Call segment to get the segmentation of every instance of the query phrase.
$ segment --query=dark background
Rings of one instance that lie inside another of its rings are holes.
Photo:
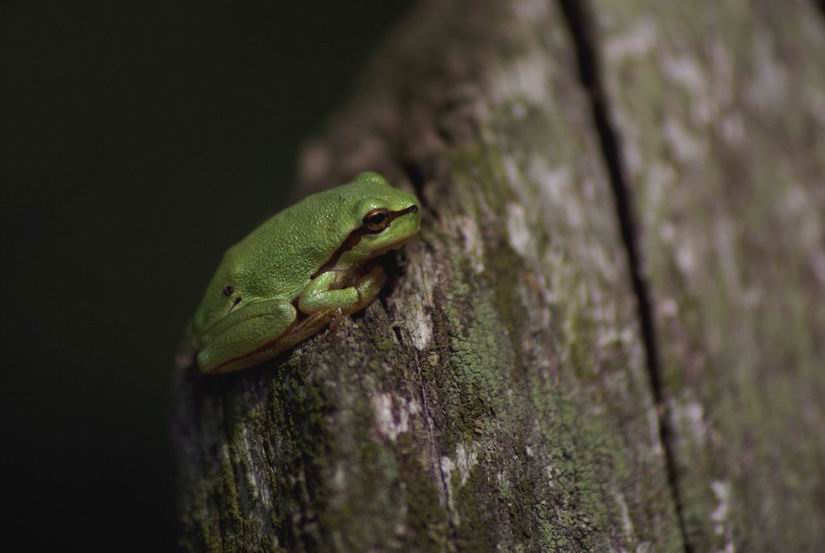
[[[4,551],[174,551],[175,547],[174,459],[169,420],[173,399],[172,359],[177,342],[223,250],[280,207],[290,191],[299,144],[322,128],[324,116],[345,98],[366,56],[409,8],[411,1],[330,2],[225,4],[221,9],[167,2],[109,2],[1,3],[0,20],[3,148],[0,168],[2,213],[2,305],[2,357],[0,361],[0,500]]]

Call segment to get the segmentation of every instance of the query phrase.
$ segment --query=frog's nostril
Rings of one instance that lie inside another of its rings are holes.
[[[408,208],[410,213],[415,213],[419,210],[418,209],[417,205],[413,204]]]

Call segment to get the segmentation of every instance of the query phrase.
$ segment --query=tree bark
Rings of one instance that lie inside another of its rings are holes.
[[[371,62],[353,99],[334,117],[325,136],[307,146],[302,163],[303,193],[346,181],[360,170],[377,170],[419,194],[426,212],[420,239],[396,257],[393,282],[374,305],[262,367],[216,377],[187,372],[180,385],[177,423],[183,548],[190,551],[815,551],[825,528],[825,307],[825,132],[825,28],[812,3],[759,0],[726,2],[429,0],[422,3]]]
[[[825,28],[812,2],[759,0],[682,5],[651,1],[623,2],[600,0],[593,2],[612,110],[623,145],[627,178],[634,188],[645,269],[656,298],[653,315],[661,352],[661,384],[668,407],[677,479],[689,541],[697,551],[816,551],[825,548],[825,277]]]

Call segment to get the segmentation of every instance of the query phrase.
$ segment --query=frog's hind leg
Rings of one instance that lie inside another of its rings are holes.
[[[329,324],[331,320],[335,317],[337,310],[326,310],[306,315],[296,321],[279,339],[275,346],[276,354],[286,351],[317,333]]]
[[[204,346],[197,354],[198,365],[202,371],[209,373],[228,372],[256,365],[273,357],[283,350],[278,347],[281,339],[288,331],[295,321],[297,314],[292,304],[283,300],[259,301],[244,308],[243,313],[237,311],[208,332],[203,340]]]

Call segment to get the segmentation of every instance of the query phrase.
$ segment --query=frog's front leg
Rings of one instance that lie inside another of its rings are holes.
[[[348,314],[364,308],[378,295],[385,281],[385,273],[380,265],[376,265],[373,269],[358,281],[356,285],[343,288],[335,288],[341,277],[336,271],[330,271],[323,273],[311,281],[299,298],[299,309],[303,312],[309,314],[340,309],[343,313]]]
[[[227,372],[251,366],[271,358],[281,351],[280,340],[296,319],[296,310],[288,301],[278,300],[257,301],[242,307],[227,316],[205,332],[196,345],[198,365],[203,372]]]

